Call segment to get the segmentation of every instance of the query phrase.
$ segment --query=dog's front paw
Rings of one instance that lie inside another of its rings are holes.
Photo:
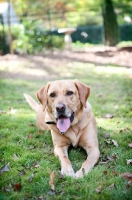
[[[80,169],[80,170],[76,172],[75,177],[76,178],[83,178],[84,174],[84,173],[83,169]]]
[[[75,177],[75,174],[73,169],[62,169],[61,172],[61,174],[66,176]]]

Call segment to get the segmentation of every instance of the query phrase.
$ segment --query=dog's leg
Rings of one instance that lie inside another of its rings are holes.
[[[81,168],[80,170],[76,172],[75,177],[78,178],[82,178],[84,174],[87,174],[94,166],[98,161],[100,154],[100,152],[98,146],[97,132],[96,127],[95,121],[92,121],[92,122],[88,124],[88,125],[84,131],[80,139],[79,144],[86,152],[88,157],[87,158],[84,163],[83,163]]]
[[[87,159],[85,161],[82,165],[82,166],[80,170],[76,172],[75,177],[78,178],[82,178],[84,174],[87,174],[94,166],[97,162],[99,158],[100,154],[99,149],[97,147],[93,147],[89,148],[85,147],[84,149],[85,149],[88,155]]]
[[[61,174],[68,176],[74,177],[75,173],[74,175],[74,171],[71,164],[70,160],[68,158],[68,146],[65,146],[61,147],[57,145],[55,145],[54,150],[55,155],[58,156],[61,163]]]

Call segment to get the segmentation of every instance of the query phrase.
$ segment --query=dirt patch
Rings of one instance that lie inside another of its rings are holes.
[[[132,51],[128,51],[128,49],[124,49],[108,48],[101,47],[95,48],[89,48],[84,50],[68,51],[54,51],[46,52],[42,55],[10,55],[0,56],[0,77],[3,78],[18,78],[16,79],[22,78],[27,80],[30,79],[39,79],[37,78],[49,80],[48,79],[48,78],[53,79],[60,76],[60,71],[62,71],[65,66],[69,65],[73,62],[88,63],[94,64],[96,66],[108,66],[112,65],[126,67],[130,72],[131,75],[132,71]],[[55,69],[58,68],[58,70]]]

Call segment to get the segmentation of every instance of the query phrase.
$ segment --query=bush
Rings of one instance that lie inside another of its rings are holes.
[[[42,52],[46,49],[56,48],[61,49],[64,47],[64,34],[59,34],[57,30],[53,31],[48,31],[48,30],[44,28],[44,22],[41,20],[34,21],[30,20],[26,20],[21,23],[21,24],[13,26],[12,25],[13,46],[15,52],[20,54],[25,53],[33,54],[37,53]],[[87,44],[99,44],[103,43],[103,27],[99,26],[95,25],[97,26],[91,26],[79,27],[76,29],[78,30],[71,34],[71,35],[73,42],[73,43],[77,43],[77,41]],[[8,35],[7,37],[8,30],[7,26],[4,28],[5,32],[4,34],[3,29],[3,28],[4,27],[0,26],[0,52],[5,53],[9,52]],[[132,25],[128,24],[130,25],[122,25],[118,28],[120,28],[120,41],[132,41]],[[87,37],[83,36],[87,35]]]
[[[9,46],[8,46],[6,41],[7,35],[6,37],[5,32],[2,25],[0,25],[0,54],[1,56],[4,52],[5,53],[9,52]]]
[[[22,24],[12,26],[11,29],[13,40],[13,47],[15,52],[18,53],[22,54],[23,53],[29,53],[29,54],[42,52],[45,49],[49,49],[53,47],[55,48],[59,48],[60,49],[64,47],[64,41],[63,37],[51,35],[53,33],[43,29],[43,22],[40,20],[36,21],[32,21],[26,20],[27,21],[23,21]],[[7,38],[7,36],[8,29],[6,26],[5,28],[5,34]]]
[[[121,25],[120,28],[120,33],[121,41],[132,41],[132,24],[123,24],[125,25]]]

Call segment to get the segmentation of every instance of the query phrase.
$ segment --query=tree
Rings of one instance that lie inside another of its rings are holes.
[[[112,0],[104,0],[103,13],[104,30],[104,32],[105,44],[109,46],[115,46],[119,41],[119,32],[117,20],[116,14],[115,14]]]
[[[17,13],[20,17],[25,16],[34,17],[31,19],[35,20],[42,19],[44,23],[44,27],[46,28],[46,20],[48,21],[52,21],[52,22],[48,28],[52,26],[55,27],[62,27],[67,26],[67,24],[71,26],[88,25],[95,24],[101,25],[103,18],[104,32],[104,40],[106,45],[110,46],[114,46],[118,43],[119,39],[119,36],[118,23],[121,24],[126,23],[124,20],[124,15],[132,17],[131,7],[132,5],[132,0],[95,0],[97,1],[91,0],[55,0],[36,0],[38,1],[30,0],[10,0],[13,4],[17,12]],[[120,16],[117,23],[117,11]],[[102,11],[102,20],[101,18],[100,11],[100,7]],[[74,12],[69,12],[69,11],[73,11]]]
[[[9,44],[10,50],[10,54],[14,54],[13,48],[12,44],[13,44],[11,31],[11,27],[10,14],[10,0],[6,1],[8,2],[8,13],[7,17],[8,25],[8,34]]]

